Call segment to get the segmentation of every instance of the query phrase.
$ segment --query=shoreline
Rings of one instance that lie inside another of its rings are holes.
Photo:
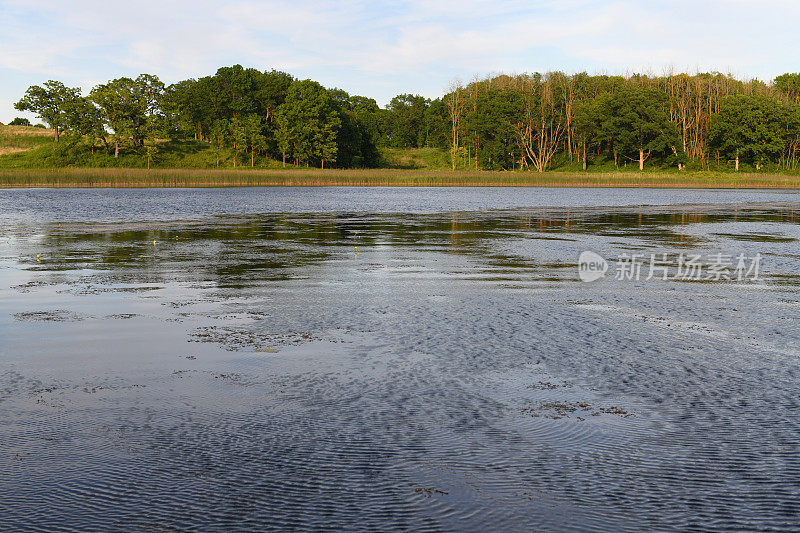
[[[800,189],[800,176],[746,173],[734,174],[711,172],[587,172],[546,172],[541,174],[529,172],[487,171],[442,171],[394,169],[302,169],[280,170],[222,169],[161,169],[115,168],[70,168],[66,169],[0,169],[0,188],[177,188],[292,186],[306,187],[315,186],[477,187],[563,187],[586,188],[650,188],[741,189]]]

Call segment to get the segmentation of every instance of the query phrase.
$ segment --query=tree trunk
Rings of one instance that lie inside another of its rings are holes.
[[[285,168],[286,164],[286,154],[284,150],[282,153],[282,160],[283,168]]]
[[[59,129],[57,125],[55,128],[55,132],[54,143],[60,142],[59,141]]]
[[[639,169],[640,171],[643,170],[644,166],[644,153],[643,149],[640,148],[639,151],[639,156],[640,154],[639,161]]]
[[[613,154],[614,156],[615,169],[619,170],[618,161],[618,155],[616,150],[614,150]]]
[[[739,150],[737,147],[735,155],[735,169],[737,173],[739,170]]]
[[[254,166],[254,152],[255,151],[251,150],[251,168],[255,167]]]
[[[114,157],[117,158],[118,158],[119,150],[119,145],[118,141],[115,141],[115,152]]]
[[[583,146],[583,170],[586,171],[587,169],[587,157],[586,148],[586,144],[584,141]]]
[[[321,161],[321,169],[324,169],[324,160],[325,162],[324,157]]]

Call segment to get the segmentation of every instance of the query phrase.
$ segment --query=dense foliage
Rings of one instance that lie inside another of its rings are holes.
[[[454,83],[441,98],[431,100],[415,94],[399,94],[381,109],[374,99],[326,88],[311,80],[297,80],[285,72],[257,70],[236,65],[219,69],[214,75],[165,86],[156,76],[143,74],[134,79],[122,77],[94,87],[88,96],[55,80],[29,88],[15,108],[35,112],[55,133],[56,144],[63,133],[92,153],[100,145],[108,155],[137,154],[150,160],[177,142],[201,143],[215,154],[211,165],[293,165],[343,168],[380,166],[380,147],[442,149],[452,169],[544,169],[651,167],[739,169],[742,164],[758,170],[766,168],[796,169],[800,152],[800,74],[783,74],[769,84],[755,80],[746,82],[717,73],[630,77],[556,73],[494,76],[464,85]]]

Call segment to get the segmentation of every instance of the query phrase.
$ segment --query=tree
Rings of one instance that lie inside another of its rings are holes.
[[[66,87],[62,82],[50,80],[40,86],[36,85],[28,88],[23,98],[14,105],[15,109],[22,111],[30,111],[35,113],[55,132],[54,143],[58,143],[61,131],[69,127],[67,123],[69,110],[80,97],[80,88],[74,88]]]
[[[246,141],[249,147],[251,158],[251,168],[254,167],[254,155],[256,151],[267,150],[266,138],[262,133],[264,121],[258,114],[250,114],[245,118],[244,122]]]
[[[515,126],[521,111],[521,103],[518,92],[504,90],[497,88],[490,88],[476,95],[475,115],[472,122],[473,129],[478,137],[476,159],[484,168],[513,170],[514,166],[521,156]]]
[[[438,148],[447,149],[450,142],[450,127],[448,115],[448,107],[441,97],[431,101],[425,113],[425,125],[427,133],[427,140],[428,146]]]
[[[115,145],[114,158],[119,157],[119,147],[122,137],[126,135],[130,126],[128,118],[134,114],[133,93],[133,82],[131,78],[123,77],[111,81],[106,84],[102,84],[93,88],[90,94],[92,101],[99,106],[105,122],[113,132]]]
[[[710,145],[729,157],[733,157],[735,164],[735,171],[739,170],[740,158],[752,162],[758,170],[764,162],[773,160],[784,150],[784,139],[781,134],[781,126],[784,119],[785,110],[778,101],[768,96],[750,95],[732,95],[724,99],[719,112],[711,117],[709,132]]]
[[[247,133],[246,124],[238,117],[234,117],[229,122],[229,137],[233,144],[233,150],[234,154],[233,163],[234,168],[236,167],[237,161],[240,151],[245,150],[247,145]]]
[[[31,125],[30,121],[26,118],[16,117],[8,124],[11,126],[26,126],[30,127]]]
[[[277,126],[275,134],[278,150],[280,151],[282,158],[282,164],[285,169],[286,163],[286,158],[287,154],[292,155],[293,151],[293,133],[288,114],[282,113],[280,107],[276,115],[276,122]]]
[[[89,98],[82,97],[75,100],[66,110],[67,121],[71,131],[82,137],[88,137],[92,153],[94,150],[95,140],[99,138],[108,146],[102,113],[92,102]]]
[[[210,131],[210,137],[212,145],[213,146],[216,158],[216,167],[219,168],[220,158],[223,153],[228,141],[230,128],[228,122],[229,121],[217,119],[212,123]]]
[[[387,107],[389,120],[387,133],[390,145],[398,148],[419,147],[426,146],[427,140],[426,124],[424,118],[426,110],[430,101],[420,95],[402,94],[392,98]]]
[[[166,88],[162,101],[162,109],[170,121],[170,127],[173,132],[179,135],[192,137],[196,140],[205,140],[208,135],[213,115],[213,110],[210,104],[210,85],[207,77],[199,80],[192,79],[181,81]]]
[[[668,103],[666,95],[656,89],[634,86],[624,88],[602,99],[602,112],[605,117],[603,125],[605,135],[617,150],[638,152],[639,169],[643,171],[645,161],[655,152],[664,154],[676,151],[679,138],[676,126],[671,122],[666,110]]]
[[[602,119],[601,102],[597,97],[580,101],[576,104],[574,112],[574,125],[575,137],[582,153],[582,166],[583,170],[587,170],[588,166],[588,158],[587,153],[589,147],[601,141],[602,137]]]
[[[323,168],[326,160],[335,163],[337,151],[336,137],[341,124],[341,120],[333,104],[331,96],[323,86],[311,80],[294,81],[289,88],[285,102],[277,110],[277,119],[279,123],[281,144],[284,150],[291,148],[292,155],[300,162],[305,162],[307,166],[313,161],[320,161]]]
[[[519,90],[522,104],[522,113],[516,126],[516,130],[524,157],[524,161],[531,163],[538,172],[542,172],[548,168],[554,156],[558,149],[560,140],[565,128],[565,115],[554,92],[554,83],[550,77],[536,73],[532,76],[522,77]]]
[[[775,87],[783,94],[787,97],[790,102],[795,103],[800,102],[800,73],[786,73],[775,78],[774,83]]]
[[[459,141],[459,136],[464,107],[462,95],[463,88],[460,80],[453,80],[448,89],[448,93],[444,99],[449,114],[451,129],[451,158],[452,170],[455,170],[456,162],[460,144]]]
[[[351,96],[349,99],[349,108],[353,116],[359,132],[359,140],[360,144],[359,149],[361,166],[370,167],[374,167],[378,165],[380,160],[380,155],[377,147],[381,142],[382,136],[380,126],[380,109],[374,99],[361,96]]]
[[[155,75],[141,74],[135,80],[127,77],[119,78],[95,87],[91,92],[90,97],[99,107],[108,126],[113,130],[115,138],[115,158],[119,155],[120,139],[130,139],[134,148],[144,147],[146,137],[155,129],[161,130],[165,117],[161,107],[164,90],[164,85]]]

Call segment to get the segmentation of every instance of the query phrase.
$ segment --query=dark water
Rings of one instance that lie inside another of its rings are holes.
[[[172,530],[212,531],[282,529],[413,530],[799,530],[800,521],[800,195],[790,192],[525,189],[274,189],[0,191],[0,530]],[[762,254],[761,279],[740,281],[614,280],[580,283],[576,263],[582,250],[593,250],[612,262],[622,253]]]

